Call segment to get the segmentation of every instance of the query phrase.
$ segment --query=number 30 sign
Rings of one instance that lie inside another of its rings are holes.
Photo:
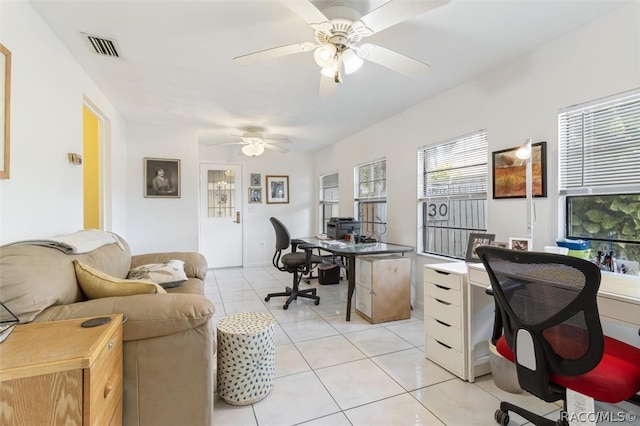
[[[429,220],[448,220],[449,206],[447,202],[440,202],[436,203],[429,203],[427,207],[428,214]]]

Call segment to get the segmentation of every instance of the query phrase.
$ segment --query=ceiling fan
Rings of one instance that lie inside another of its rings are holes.
[[[315,42],[301,42],[259,51],[234,58],[237,63],[244,65],[303,52],[314,52],[314,59],[321,68],[320,97],[332,96],[336,91],[338,84],[342,82],[342,71],[348,75],[358,70],[365,60],[372,62],[411,77],[419,76],[428,71],[429,65],[392,50],[370,43],[358,44],[363,39],[408,19],[445,4],[451,0],[391,0],[363,16],[347,3],[335,3],[322,12],[309,0],[281,0],[281,2],[311,26],[314,31]]]
[[[264,137],[262,128],[258,127],[249,127],[240,135],[232,135],[240,138],[240,140],[236,142],[232,142],[213,144],[207,146],[218,145],[243,145],[242,151],[246,156],[255,157],[260,155],[264,152],[265,148],[282,153],[288,152],[288,150],[278,145],[284,143],[292,143],[292,141],[287,138],[277,137]]]

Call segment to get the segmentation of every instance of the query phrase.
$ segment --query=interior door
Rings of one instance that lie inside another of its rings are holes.
[[[199,250],[205,257],[210,268],[234,267],[242,266],[243,249],[242,196],[241,166],[220,164],[200,163],[200,223]]]

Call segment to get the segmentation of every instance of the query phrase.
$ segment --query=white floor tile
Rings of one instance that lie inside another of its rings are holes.
[[[411,426],[416,425],[441,426],[445,425],[434,415],[409,394],[405,394],[400,395],[345,411],[346,415],[353,426],[386,426],[390,425],[397,426]]]
[[[257,426],[258,424],[251,405],[245,406],[235,406],[227,404],[216,395],[214,406],[213,424],[217,426]]]
[[[370,359],[366,359],[315,370],[324,385],[343,410],[404,393],[404,389],[380,369]]]
[[[297,343],[296,346],[304,358],[314,370],[315,369],[357,360],[366,358],[366,356],[344,337],[340,335],[333,336],[315,339]]]
[[[448,380],[452,379],[456,376],[425,358],[424,353],[415,348],[379,356],[370,359],[375,363],[395,380],[406,390],[411,391]]]
[[[352,333],[346,333],[345,337],[355,344],[359,349],[369,356],[375,356],[407,349],[414,346],[410,343],[383,327],[378,327]]]
[[[323,319],[318,317],[311,319],[284,323],[280,324],[285,332],[294,343],[314,339],[340,334],[328,323]]]
[[[424,322],[412,318],[410,321],[400,323],[391,325],[385,325],[386,328],[412,344],[416,346],[424,345],[425,341],[424,326]]]
[[[275,377],[282,377],[311,370],[311,368],[305,359],[298,350],[294,344],[288,344],[284,345],[276,346],[276,360]]]
[[[267,397],[253,405],[257,421],[260,426],[267,425],[279,426],[297,424],[341,411],[333,399],[313,372],[306,372],[276,379],[273,389]]]
[[[343,412],[338,413],[316,419],[308,422],[302,423],[302,425],[307,426],[351,426],[351,424]]]

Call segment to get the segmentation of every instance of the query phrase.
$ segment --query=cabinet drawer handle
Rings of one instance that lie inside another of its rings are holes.
[[[108,342],[108,348],[110,351],[113,347],[113,342]]]
[[[436,298],[433,299],[440,303],[446,305],[451,305],[451,303],[446,302]]]
[[[450,275],[450,273],[438,270],[435,270],[436,273],[443,275],[448,275],[446,276]]]
[[[448,349],[452,349],[452,347],[441,342],[437,340],[435,340],[436,342],[445,347]]]
[[[104,389],[104,398],[108,398],[106,397],[112,392],[114,388],[113,385],[109,384],[107,384]]]
[[[436,284],[435,285],[435,286],[443,290],[451,290],[451,288]]]
[[[445,327],[450,327],[452,326],[442,321],[441,320],[435,319],[435,321],[442,325],[447,326]]]

